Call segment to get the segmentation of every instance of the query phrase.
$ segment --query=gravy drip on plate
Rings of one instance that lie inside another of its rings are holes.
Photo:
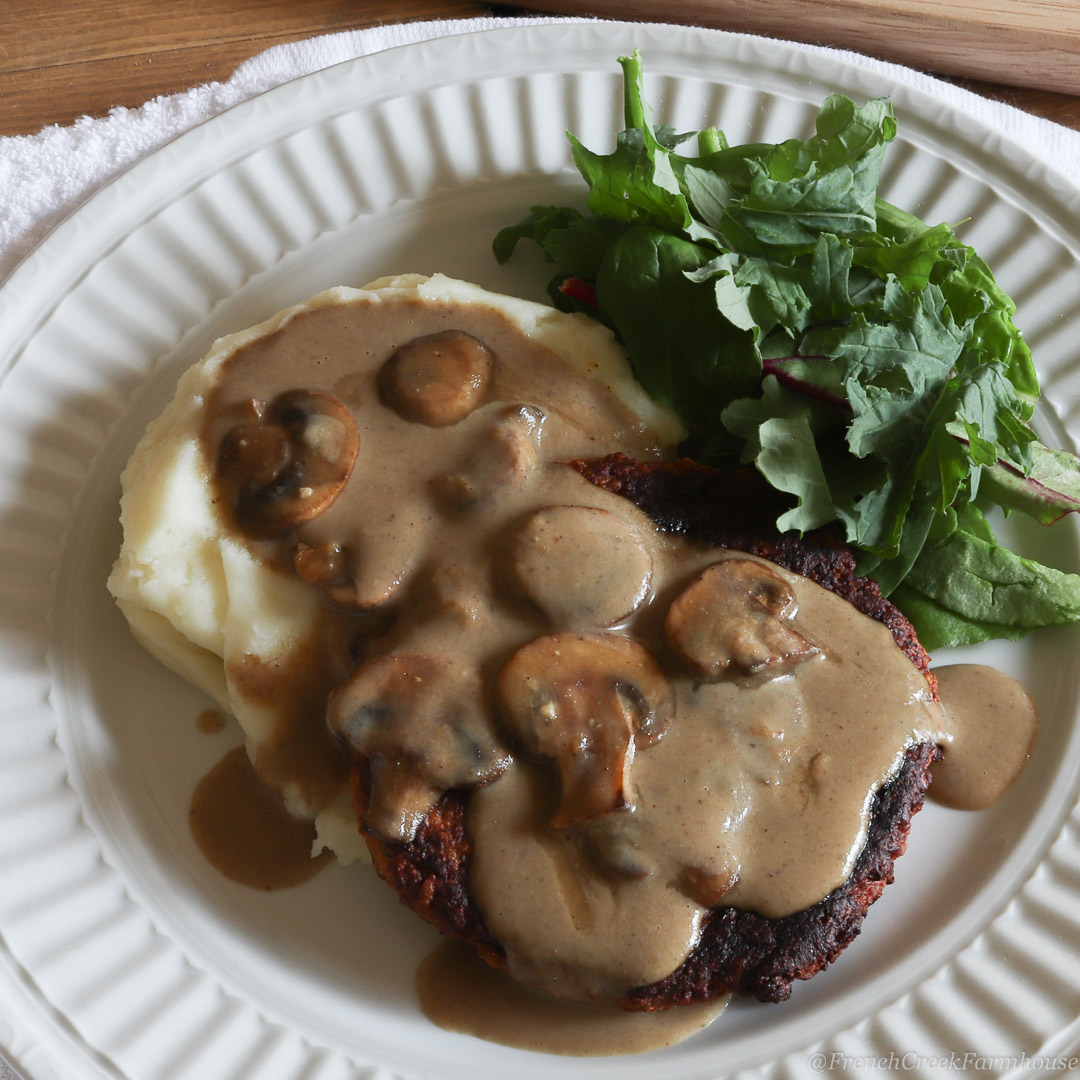
[[[652,1012],[630,1012],[613,1005],[582,1003],[555,998],[515,981],[471,954],[463,944],[447,940],[436,947],[421,964],[416,977],[417,994],[425,1014],[441,1027],[520,1049],[581,1057],[637,1053],[672,1045],[707,1027],[723,1010],[728,1002],[727,995],[709,1002]]]
[[[686,958],[709,907],[734,904],[776,918],[811,906],[846,879],[864,841],[868,804],[912,743],[948,738],[928,685],[882,626],[811,582],[758,559],[663,534],[632,504],[587,482],[564,462],[621,450],[644,461],[662,456],[655,437],[603,385],[540,348],[493,308],[358,301],[306,311],[231,356],[209,405],[203,441],[225,519],[261,559],[321,591],[327,612],[311,641],[295,643],[300,662],[233,672],[234,682],[274,712],[277,733],[256,747],[255,769],[276,791],[296,786],[316,809],[331,797],[353,752],[368,759],[373,784],[365,827],[386,842],[408,842],[431,805],[448,789],[469,789],[468,828],[475,847],[469,886],[491,932],[505,945],[511,974],[555,996],[603,1002],[668,975]]]
[[[227,716],[221,710],[214,708],[206,708],[200,712],[196,719],[196,726],[199,731],[209,735],[223,731],[227,723]]]
[[[259,780],[242,746],[230,751],[198,784],[192,799],[189,817],[192,833],[202,853],[213,866],[230,879],[258,889],[271,890],[298,885],[310,879],[323,867],[330,856],[327,852],[312,858],[314,831],[312,823],[295,818],[286,812],[279,798]]]
[[[934,767],[934,777],[929,794],[934,801],[957,809],[977,810],[987,808],[1010,787],[1026,764],[1037,734],[1038,720],[1035,706],[1024,688],[1011,676],[990,667],[970,664],[957,664],[935,668],[940,698],[946,716],[942,758]]]

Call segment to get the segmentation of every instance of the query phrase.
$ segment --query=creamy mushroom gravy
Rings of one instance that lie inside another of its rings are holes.
[[[946,718],[942,760],[934,765],[934,778],[928,795],[936,802],[959,810],[984,810],[1003,795],[1022,770],[1030,754],[1038,729],[1037,711],[1029,695],[1017,681],[1003,672],[982,665],[956,664],[936,668],[935,673]]]
[[[259,889],[272,890],[296,885],[311,879],[331,858],[329,851],[312,856],[313,829],[311,823],[289,815],[279,798],[262,783],[252,766],[243,746],[230,751],[198,784],[191,800],[189,822],[192,834],[205,857],[219,871],[234,881]]]
[[[212,708],[203,709],[196,719],[196,726],[199,731],[205,734],[215,734],[224,730],[228,722],[228,717],[220,709]]]
[[[441,1027],[522,1049],[573,1056],[600,1056],[639,1053],[672,1045],[707,1027],[726,1007],[729,996],[660,1011],[631,1012],[609,1004],[593,1004],[556,998],[513,980],[470,953],[462,943],[446,940],[431,952],[420,965],[416,979],[418,996],[425,1015]]]
[[[203,448],[218,474],[220,511],[265,562],[322,590],[327,607],[314,637],[296,643],[293,662],[271,671],[260,661],[230,673],[251,701],[275,701],[278,738],[259,745],[254,769],[275,791],[298,782],[312,814],[334,796],[354,751],[368,757],[373,777],[367,828],[388,841],[407,840],[442,791],[469,787],[468,827],[475,847],[470,889],[491,931],[506,946],[511,974],[558,997],[601,1000],[669,975],[693,948],[704,911],[721,902],[776,918],[811,906],[846,879],[863,843],[869,803],[913,742],[952,740],[942,709],[886,629],[825,589],[763,561],[663,534],[632,504],[587,482],[563,462],[620,450],[645,461],[662,456],[655,436],[598,383],[534,344],[499,312],[476,305],[356,302],[305,311],[228,358],[208,406]],[[948,764],[983,752],[978,740],[958,736],[947,751]]]

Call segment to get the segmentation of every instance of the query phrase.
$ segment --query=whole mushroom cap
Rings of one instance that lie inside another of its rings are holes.
[[[519,526],[510,537],[505,552],[506,575],[513,588],[543,614],[555,629],[606,630],[628,619],[648,597],[652,579],[653,558],[639,529],[628,519],[601,508],[577,505],[553,505],[538,510]]]
[[[417,337],[401,346],[385,362],[378,375],[378,387],[381,400],[406,420],[434,427],[456,424],[476,408],[486,395],[494,360],[494,353],[483,341],[463,331],[454,329]]]

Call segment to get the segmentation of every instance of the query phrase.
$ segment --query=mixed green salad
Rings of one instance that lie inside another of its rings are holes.
[[[858,105],[838,94],[823,102],[811,138],[732,146],[717,128],[681,134],[653,123],[643,95],[641,56],[622,57],[626,126],[612,154],[595,154],[570,134],[573,158],[588,186],[584,214],[571,207],[535,206],[523,221],[497,234],[495,256],[506,262],[521,239],[534,240],[559,270],[548,288],[557,307],[586,312],[611,326],[625,346],[637,378],[653,397],[677,410],[690,432],[686,452],[714,466],[752,463],[773,487],[790,495],[790,507],[776,522],[780,529],[806,531],[837,522],[860,555],[860,565],[910,618],[927,648],[1022,636],[1034,628],[1080,619],[1080,578],[1023,557],[998,543],[985,512],[994,505],[1023,512],[1046,524],[1080,507],[1080,460],[1042,445],[1029,423],[1040,390],[1029,349],[1013,321],[1016,309],[981,258],[945,224],[929,225],[878,197],[879,173],[898,123],[887,98]]]

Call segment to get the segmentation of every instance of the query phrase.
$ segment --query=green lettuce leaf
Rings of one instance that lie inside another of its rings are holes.
[[[1080,618],[1080,575],[1068,574],[1021,556],[999,545],[993,540],[958,526],[952,533],[928,548],[907,574],[905,585],[920,592],[947,611],[958,613],[971,622],[1021,631],[1043,626],[1064,625]]]
[[[777,526],[802,532],[832,522],[859,551],[861,565],[937,640],[977,640],[1080,617],[1073,576],[1024,560],[972,525],[976,497],[1048,521],[1080,508],[1080,460],[1042,445],[1029,423],[1040,390],[1029,348],[1015,324],[1016,308],[982,258],[945,223],[929,224],[877,196],[881,166],[898,127],[890,102],[880,98],[860,105],[838,94],[825,98],[809,136],[776,143],[733,144],[713,126],[684,134],[653,122],[644,94],[641,57],[623,57],[625,127],[611,153],[598,155],[569,135],[574,160],[586,184],[586,215],[569,208],[539,207],[495,237],[494,254],[504,262],[523,238],[537,243],[558,269],[549,290],[558,305],[592,314],[614,328],[642,385],[653,397],[677,410],[691,433],[688,447],[706,463],[751,462],[771,485],[793,497]]]

